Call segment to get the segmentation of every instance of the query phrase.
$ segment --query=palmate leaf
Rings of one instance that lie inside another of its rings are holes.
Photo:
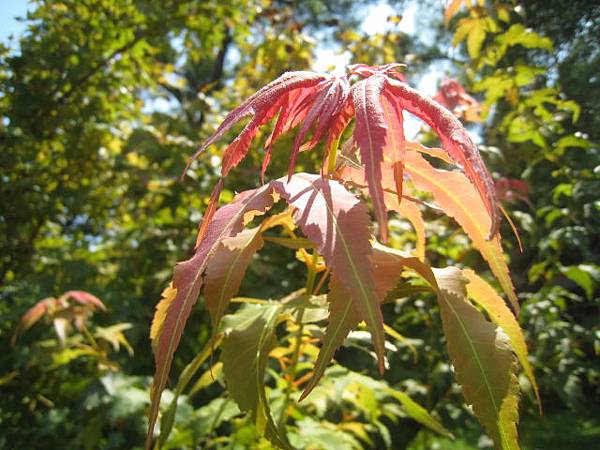
[[[165,386],[174,353],[193,305],[196,301],[206,280],[205,291],[213,324],[218,325],[219,320],[231,298],[236,293],[251,256],[262,244],[261,232],[271,226],[290,222],[288,213],[267,219],[257,229],[242,231],[244,226],[254,217],[267,211],[280,195],[295,209],[294,220],[325,260],[332,271],[338,276],[343,278],[350,295],[345,297],[346,302],[353,305],[370,328],[376,352],[380,359],[380,368],[383,369],[383,351],[384,339],[383,322],[379,308],[380,300],[374,285],[371,263],[369,259],[370,247],[369,219],[366,206],[336,181],[301,173],[293,176],[288,182],[286,177],[274,181],[260,188],[238,194],[233,202],[216,211],[204,237],[192,258],[176,266],[172,288],[166,291],[163,299],[158,305],[151,332],[156,362],[156,372],[151,393],[150,425],[147,446],[151,444],[152,432],[157,416],[161,392]]]
[[[498,232],[499,217],[493,182],[476,147],[460,122],[452,113],[435,101],[408,86],[405,77],[396,70],[401,65],[393,63],[381,66],[351,65],[347,76],[334,76],[309,72],[288,72],[258,91],[230,113],[216,131],[202,146],[193,159],[245,116],[252,116],[251,120],[227,148],[223,156],[221,173],[223,178],[246,156],[251,142],[259,128],[278,115],[273,131],[267,141],[261,172],[262,180],[270,160],[273,142],[284,133],[298,126],[289,163],[288,178],[293,172],[299,151],[310,149],[327,136],[328,173],[335,167],[337,141],[354,114],[356,121],[353,138],[359,148],[382,240],[386,241],[387,233],[386,205],[383,198],[383,188],[380,181],[381,165],[385,157],[392,161],[396,190],[400,200],[402,191],[404,144],[402,112],[405,110],[425,121],[439,136],[443,146],[453,161],[459,165],[476,188],[491,218],[488,238],[493,236]],[[201,241],[214,212],[222,184],[222,179],[213,191],[198,238]],[[350,85],[350,78],[353,74],[363,78]],[[313,134],[308,143],[302,144],[311,129]]]
[[[316,176],[318,175],[296,174],[288,183],[278,180],[272,183],[275,190],[292,206],[297,210],[294,214],[295,221],[325,260],[335,277],[342,280],[361,319],[365,321],[372,335],[375,351],[378,356],[380,371],[384,366],[384,338],[383,321],[380,309],[380,299],[377,295],[373,279],[373,268],[370,261],[371,247],[369,241],[369,220],[366,206],[336,181]]]
[[[146,443],[146,449],[151,447],[153,432],[157,417],[161,394],[166,384],[174,353],[178,345],[192,307],[198,298],[203,282],[202,277],[209,259],[214,253],[222,240],[235,235],[256,215],[264,213],[274,202],[273,190],[267,185],[260,188],[238,194],[233,202],[219,209],[208,226],[206,234],[192,258],[177,265],[174,272],[173,285],[174,292],[157,311],[153,323],[153,346],[156,366],[156,370],[151,390],[151,403],[149,415],[149,428]]]

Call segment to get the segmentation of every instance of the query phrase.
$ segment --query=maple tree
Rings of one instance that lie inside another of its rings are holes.
[[[538,395],[523,336],[516,320],[519,306],[503,253],[499,230],[500,217],[495,185],[477,149],[457,117],[440,104],[409,87],[397,64],[375,66],[349,65],[347,75],[339,76],[310,72],[287,72],[258,91],[227,115],[214,134],[202,146],[189,163],[247,115],[251,119],[223,153],[221,174],[199,229],[194,256],[176,265],[172,285],[164,291],[152,324],[151,339],[157,366],[151,393],[150,422],[146,447],[151,448],[161,395],[165,387],[175,352],[192,308],[203,291],[214,328],[209,348],[197,357],[202,361],[220,345],[224,376],[231,395],[242,411],[250,412],[258,427],[276,446],[291,448],[284,432],[285,408],[279,424],[272,418],[264,387],[265,365],[276,339],[275,329],[280,322],[296,322],[298,329],[287,381],[293,385],[304,331],[303,318],[309,309],[326,309],[328,321],[314,367],[300,384],[306,383],[299,401],[308,396],[351,331],[364,321],[370,333],[380,372],[385,369],[385,329],[381,308],[397,286],[414,287],[420,277],[437,296],[450,357],[467,401],[499,448],[517,448],[518,391],[515,354]],[[414,257],[377,242],[371,233],[368,204],[356,195],[361,192],[372,206],[382,243],[387,241],[387,217],[389,209],[406,215],[418,230],[423,221],[416,196],[427,191],[442,210],[458,222],[489,265],[511,304],[512,312],[493,288],[472,271],[455,268],[433,269],[425,259],[422,242]],[[297,249],[308,270],[306,287],[288,298],[245,307],[234,315],[225,315],[252,257],[268,241]],[[260,128],[278,116],[265,145],[260,187],[241,192],[230,203],[217,208],[225,177],[243,160]],[[275,140],[296,127],[287,176],[263,182]],[[440,137],[441,150],[406,141],[403,130],[404,110],[420,118]],[[298,153],[315,148],[324,139],[321,174],[294,173]],[[415,414],[409,414],[431,428],[442,427],[423,410]],[[327,278],[329,286],[326,305],[314,303]],[[281,200],[288,206],[283,212],[266,216]],[[279,226],[288,238],[263,234]],[[459,168],[455,170],[435,168],[434,160]],[[162,423],[172,422],[176,400]],[[164,442],[169,426],[162,426],[159,442]],[[187,372],[179,381],[186,385],[191,376]],[[185,370],[197,370],[198,360]],[[323,274],[316,285],[317,271]]]

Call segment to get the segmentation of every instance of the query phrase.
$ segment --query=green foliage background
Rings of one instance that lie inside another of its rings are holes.
[[[133,448],[143,445],[149,384],[154,365],[147,334],[155,305],[170,278],[173,264],[191,254],[196,228],[218,174],[220,149],[215,147],[197,161],[183,181],[179,179],[188,158],[229,109],[285,70],[311,69],[318,44],[349,51],[352,61],[376,64],[407,60],[409,77],[415,84],[428,71],[444,71],[457,78],[490,109],[486,121],[471,130],[481,136],[483,155],[496,176],[526,180],[530,187],[529,202],[517,201],[507,205],[523,237],[525,252],[519,253],[508,228],[504,229],[514,279],[523,307],[520,323],[526,332],[543,399],[545,414],[540,418],[530,396],[523,397],[521,437],[524,448],[588,448],[600,439],[599,306],[600,260],[600,112],[598,108],[600,8],[591,2],[488,2],[482,9],[462,12],[445,29],[440,2],[421,2],[417,29],[431,38],[405,34],[392,26],[378,34],[366,35],[358,26],[370,1],[272,0],[41,0],[32,2],[25,31],[16,46],[0,45],[0,346],[0,448]],[[305,438],[313,435],[316,448],[434,448],[476,448],[487,444],[451,379],[437,310],[421,299],[410,298],[399,308],[385,310],[387,320],[416,346],[418,363],[406,347],[393,354],[385,381],[404,390],[434,413],[458,438],[451,443],[407,419],[373,388],[329,405],[298,418],[297,446],[306,447]],[[11,349],[9,340],[20,316],[38,300],[71,289],[88,290],[104,300],[110,311],[93,316],[93,326],[131,323],[125,334],[135,353],[111,351],[110,357],[120,368],[110,370],[94,356],[73,357],[58,351],[50,327],[38,324]],[[181,403],[169,447],[269,448],[216,383]],[[302,265],[289,253],[267,246],[251,267],[241,293],[262,298],[276,298],[304,284]],[[430,215],[428,258],[439,267],[450,263],[485,268],[452,223]],[[174,374],[178,374],[210,337],[208,314],[199,301],[176,357]],[[222,200],[258,183],[259,150],[228,179]],[[459,20],[487,18],[496,25],[479,31],[481,42],[450,45]],[[339,351],[338,362],[352,369],[375,376],[368,355],[351,347]],[[324,397],[357,379],[339,366],[332,368],[320,392]],[[361,411],[363,435],[334,428],[352,408]],[[288,142],[284,139],[276,146],[270,176],[285,172]],[[394,239],[402,246],[405,226],[396,220]],[[396,1],[390,3],[400,16],[410,2]],[[310,154],[300,162],[305,169],[315,166]]]

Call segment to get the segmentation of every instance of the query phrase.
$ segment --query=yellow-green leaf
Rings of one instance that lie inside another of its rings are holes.
[[[521,364],[526,375],[532,384],[538,404],[540,404],[540,400],[537,383],[531,366],[528,359],[528,354],[526,342],[521,329],[514,315],[506,305],[504,301],[489,284],[470,269],[464,269],[463,273],[469,281],[466,287],[468,295],[473,301],[483,308],[494,323],[502,328],[510,340],[511,345]]]

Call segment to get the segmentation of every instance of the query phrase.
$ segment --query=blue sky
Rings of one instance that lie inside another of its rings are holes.
[[[0,0],[0,41],[7,44],[11,35],[17,38],[26,29],[26,25],[21,21],[16,20],[16,17],[24,17],[28,9],[34,6],[29,4],[29,0]],[[371,34],[380,32],[387,27],[392,26],[387,20],[388,16],[399,14],[384,0],[369,6],[364,14],[364,19],[361,27],[364,32]],[[316,59],[313,69],[318,70],[326,70],[343,71],[350,58],[349,54],[338,48],[326,46],[316,46]],[[401,23],[395,27],[408,34],[414,34],[418,25],[417,18],[421,12],[418,1],[413,0],[406,3],[406,7],[402,12],[403,17]],[[422,75],[418,83],[419,89],[430,95],[435,93],[441,75],[440,71],[431,71]],[[407,119],[406,127],[407,135],[415,135],[420,126],[420,122],[411,117]],[[147,106],[154,109],[168,108],[168,105],[157,104],[153,103]],[[420,34],[419,38],[430,38],[426,32],[424,37]],[[16,48],[14,40],[11,48]]]
[[[10,35],[18,36],[26,27],[24,23],[16,20],[15,17],[23,17],[26,15],[28,7],[28,0],[0,0],[0,41],[4,43],[8,41]]]

